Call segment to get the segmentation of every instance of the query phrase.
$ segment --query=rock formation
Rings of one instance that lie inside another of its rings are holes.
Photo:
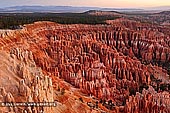
[[[8,56],[9,62],[1,60],[3,61],[5,67],[6,64],[17,78],[14,79],[15,83],[9,85],[8,87],[16,87],[14,91],[10,93],[10,91],[6,91],[5,82],[1,86],[1,92],[0,96],[2,101],[15,101],[22,102],[26,101],[41,102],[53,102],[53,84],[57,84],[56,78],[66,81],[86,94],[95,96],[98,100],[103,99],[107,101],[112,100],[113,104],[115,105],[114,110],[118,110],[119,112],[132,113],[146,112],[147,113],[165,112],[166,113],[170,112],[170,108],[169,104],[170,100],[169,96],[170,96],[168,87],[165,89],[161,89],[158,85],[169,85],[170,81],[169,77],[170,45],[170,39],[165,33],[160,31],[159,27],[137,23],[125,20],[119,20],[117,21],[109,21],[109,25],[62,25],[51,22],[35,22],[37,23],[27,25],[20,30],[8,31],[2,32],[0,36],[0,51]],[[9,111],[18,112],[22,112],[23,108],[12,108],[8,109],[4,108],[0,111],[11,112]],[[29,108],[30,112],[33,112],[33,109],[37,111],[46,110],[45,112],[56,112],[51,108],[46,109],[40,108]],[[7,94],[8,99],[4,100]],[[162,81],[158,84],[158,80]],[[143,89],[149,87],[147,90]]]
[[[1,51],[1,56],[4,60],[1,60],[1,64],[5,66],[4,67],[3,69],[7,70],[7,73],[6,73],[2,71],[1,75],[1,79],[4,77],[8,77],[8,80],[1,81],[1,90],[0,94],[2,98],[1,97],[1,102],[13,103],[18,102],[28,103],[29,102],[53,102],[53,88],[51,78],[48,77],[43,74],[41,69],[36,66],[35,63],[32,58],[32,53],[18,48],[14,48],[12,49],[11,49],[10,53],[5,53]],[[13,112],[20,113],[25,112],[25,110],[30,113],[38,112],[42,112],[40,111],[46,112],[53,113],[53,109],[49,107],[48,109],[33,107],[35,108],[20,106],[22,107],[13,106],[13,105],[9,107],[5,105],[6,106],[1,106],[0,111],[3,112]],[[14,76],[12,78],[9,71],[12,71]],[[5,62],[4,58],[9,60],[9,62]],[[7,83],[9,82],[14,82],[13,84]],[[7,58],[4,57],[6,54]],[[10,67],[10,70],[7,69]],[[10,87],[10,89],[6,88]],[[7,82],[5,83],[2,82]]]

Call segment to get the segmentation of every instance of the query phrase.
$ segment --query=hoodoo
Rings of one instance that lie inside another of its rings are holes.
[[[0,112],[22,113],[25,109],[28,113],[38,113],[43,110],[46,113],[75,112],[79,112],[85,109],[90,112],[89,104],[85,104],[90,101],[98,101],[99,106],[92,111],[97,112],[104,111],[118,113],[156,113],[160,112],[165,113],[170,113],[170,94],[168,84],[170,84],[169,70],[170,60],[170,35],[165,32],[159,27],[148,24],[144,24],[129,20],[123,19],[119,19],[113,21],[109,20],[107,25],[96,25],[74,24],[66,25],[54,23],[55,22],[42,21],[31,24],[24,25],[23,29],[13,30],[6,30],[0,31],[0,88],[0,102],[57,102],[56,107],[25,107],[21,106],[7,107],[0,107]],[[80,99],[84,103],[81,103],[75,99],[80,97],[84,97]],[[60,90],[62,94],[58,94]],[[83,108],[79,106],[85,106]]]

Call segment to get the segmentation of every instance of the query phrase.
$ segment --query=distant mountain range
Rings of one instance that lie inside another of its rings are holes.
[[[137,12],[154,11],[161,11],[170,10],[170,6],[166,6],[145,8],[138,8],[140,9],[136,8],[107,8],[91,7],[81,7],[65,6],[14,6],[12,7],[0,8],[0,12],[3,13],[29,13],[29,12],[33,13],[38,12],[43,13],[45,12],[50,13],[48,12],[55,13],[80,13],[85,12],[90,10],[94,10],[109,11],[127,12]]]
[[[146,10],[155,10],[166,11],[170,11],[170,6],[158,6],[160,7],[155,7],[143,8]]]

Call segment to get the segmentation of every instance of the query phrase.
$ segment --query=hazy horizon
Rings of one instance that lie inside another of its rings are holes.
[[[69,2],[66,0],[61,0],[63,1],[57,0],[24,0],[4,0],[0,0],[1,4],[0,3],[0,8],[2,8],[14,6],[68,6],[85,7],[93,7],[110,8],[140,8],[155,7],[166,6],[170,6],[170,1],[168,0],[161,1],[159,0],[141,0],[108,0],[85,0],[87,1],[79,0],[70,0]]]

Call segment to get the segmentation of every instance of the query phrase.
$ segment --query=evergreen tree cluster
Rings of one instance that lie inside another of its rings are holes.
[[[38,21],[50,21],[62,24],[105,24],[105,20],[115,19],[119,17],[113,16],[100,16],[90,15],[86,13],[1,13],[0,16],[0,29],[18,29],[20,24],[21,25],[31,23]]]

